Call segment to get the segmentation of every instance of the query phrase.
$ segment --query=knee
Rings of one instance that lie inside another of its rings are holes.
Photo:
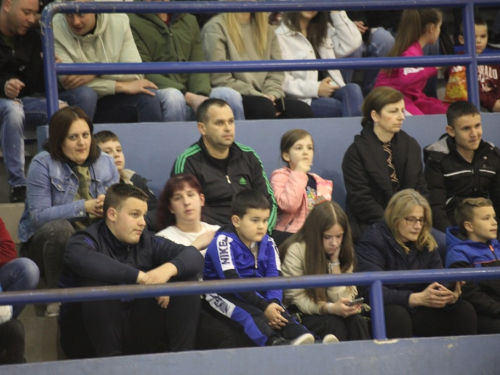
[[[355,83],[348,83],[350,84],[346,84],[345,89],[346,87],[346,91],[349,95],[358,97],[363,98],[361,89],[359,85]]]
[[[210,95],[211,98],[216,98],[221,99],[225,101],[232,107],[233,105],[237,105],[241,106],[242,104],[242,97],[240,93],[233,89],[226,87],[220,87],[216,88],[213,88]]]
[[[180,90],[171,88],[166,88],[168,89],[161,89],[157,91],[157,95],[162,105],[175,106],[180,106],[185,107],[186,104],[184,96]]]
[[[21,288],[18,290],[31,290],[35,289],[38,285],[40,276],[40,272],[38,267],[35,262],[30,259],[26,258],[19,258],[14,261],[18,263],[19,268],[19,272],[18,277],[22,282]]]
[[[1,99],[0,102],[0,117],[1,125],[2,129],[13,128],[17,128],[22,129],[24,125],[25,119],[25,115],[22,104],[19,100]]]
[[[376,57],[383,57],[387,55],[389,51],[394,47],[395,40],[392,34],[388,31],[382,28],[378,28],[376,32],[371,35],[370,41],[369,56]]]
[[[73,227],[68,220],[64,219],[57,219],[45,224],[45,225],[49,231],[49,235],[54,239],[58,239],[58,242],[62,242],[66,243],[75,231]]]

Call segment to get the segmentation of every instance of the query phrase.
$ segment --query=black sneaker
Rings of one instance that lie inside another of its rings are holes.
[[[10,202],[13,203],[24,203],[26,198],[26,186],[14,186],[16,187],[11,187],[9,198]]]
[[[291,341],[285,339],[280,336],[274,336],[270,337],[266,344],[266,346],[275,346],[290,345],[291,343]]]

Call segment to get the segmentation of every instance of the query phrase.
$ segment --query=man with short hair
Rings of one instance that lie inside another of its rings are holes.
[[[264,195],[271,205],[271,212],[269,220],[269,227],[271,231],[276,222],[277,206],[272,189],[268,180],[261,161],[253,149],[235,142],[235,125],[233,113],[227,102],[219,99],[208,99],[201,104],[197,112],[198,129],[201,134],[201,139],[183,152],[176,160],[172,169],[171,175],[185,173],[195,175],[200,182],[205,198],[205,205],[203,209],[203,215],[213,223],[222,224],[231,224],[231,206],[233,195],[244,189],[251,189],[260,191]]]
[[[53,19],[55,50],[58,61],[65,63],[138,63],[142,61],[134,41],[130,27],[128,17],[124,14],[66,13],[55,15]],[[87,87],[93,89],[95,97],[87,99],[94,108],[87,114],[96,123],[143,122],[162,122],[162,117],[160,103],[155,91],[157,86],[150,81],[143,78],[142,74],[125,75],[121,74],[104,74],[99,76],[93,75],[74,75],[58,76],[59,81],[66,90],[82,87]]]
[[[45,93],[41,38],[38,32],[33,28],[38,10],[39,4],[37,0],[3,0],[0,9],[0,129],[1,146],[8,176],[8,182],[10,186],[10,194],[9,198],[12,203],[23,203],[26,195],[26,180],[24,170],[24,126],[36,126],[48,123],[46,101],[43,97]],[[72,105],[77,105],[85,109],[85,101],[80,102],[74,97],[75,91],[71,90],[60,98]]]
[[[188,247],[174,243],[146,230],[144,216],[147,212],[147,195],[136,187],[126,184],[115,184],[108,189],[104,203],[105,219],[75,234],[67,244],[64,255],[64,263],[67,268],[61,279],[61,287],[124,285],[131,284],[163,284],[170,281],[197,280],[197,275],[203,267],[203,257],[199,250],[207,247],[211,238],[201,236]],[[194,346],[200,303],[199,295],[113,300],[63,304],[60,315],[61,341],[62,347],[70,358],[115,356],[125,354],[137,354],[150,353],[159,347],[168,348],[172,351],[192,350]]]
[[[425,170],[425,177],[428,185],[433,216],[433,226],[437,229],[444,232],[448,226],[455,225],[454,213],[456,205],[465,198],[490,197],[496,212],[500,213],[500,150],[492,144],[482,140],[482,129],[480,112],[471,102],[459,101],[450,105],[447,114],[446,136],[437,142],[424,148]]]

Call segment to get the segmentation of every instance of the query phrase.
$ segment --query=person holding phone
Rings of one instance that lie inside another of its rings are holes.
[[[284,276],[322,275],[326,274],[339,275],[345,273],[352,273],[355,266],[355,259],[350,228],[346,214],[337,203],[330,201],[324,201],[314,206],[301,229],[280,246],[280,252],[282,259],[281,271]],[[308,289],[292,289],[284,291],[284,302],[290,311],[297,312],[303,325],[319,337],[323,337],[329,334],[333,334],[341,341],[370,339],[367,321],[360,315],[363,299],[354,299],[358,294],[356,286],[341,286],[335,287]]]
[[[443,265],[438,251],[436,242],[431,233],[432,223],[431,209],[426,199],[414,189],[406,189],[398,192],[391,198],[385,211],[383,221],[374,225],[364,232],[356,248],[359,272],[410,270],[433,269],[442,269]],[[403,284],[383,285],[383,292],[385,319],[388,338],[400,338],[416,336],[423,337],[438,336],[471,335],[477,333],[477,316],[471,304],[460,298],[462,282],[457,282],[445,285],[439,282],[433,282],[429,284]],[[369,298],[367,287],[363,297]]]

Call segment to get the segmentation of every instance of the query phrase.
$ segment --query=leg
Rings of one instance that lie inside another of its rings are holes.
[[[82,309],[82,303],[66,303],[61,306],[59,319],[60,339],[61,346],[65,354],[71,359],[94,358],[96,355],[94,347],[84,324]]]
[[[65,101],[71,106],[76,106],[80,108],[88,115],[90,119],[93,119],[95,114],[97,103],[98,97],[96,91],[91,88],[87,86],[81,86],[71,90],[67,90],[59,92],[59,99]]]
[[[478,334],[499,334],[500,332],[500,319],[478,314],[477,316],[478,324]]]
[[[0,99],[0,120],[1,142],[1,146],[8,176],[8,184],[13,187],[20,186],[26,186],[26,181],[24,173],[24,138],[25,116],[21,100]]]
[[[312,110],[315,118],[325,118],[342,117],[342,104],[340,100],[333,98],[329,98],[321,97],[319,98],[312,98],[311,107]]]
[[[375,30],[370,37],[369,43],[366,48],[365,57],[383,57],[387,56],[387,55],[394,45],[395,39],[390,32],[380,27]],[[367,69],[364,73],[363,85],[362,90],[364,96],[368,95],[372,90],[379,72],[379,69]]]
[[[289,314],[287,310],[281,315],[288,320],[285,326],[281,328],[278,332],[282,337],[288,340],[293,340],[297,338],[302,335],[312,333],[308,329],[298,322]]]
[[[11,261],[0,268],[0,284],[4,291],[21,291],[32,290],[37,287],[39,279],[39,270],[36,264],[32,260],[25,258],[19,258]],[[13,319],[17,318],[24,307],[24,305],[13,306]]]
[[[354,72],[356,70],[350,69],[341,69],[340,72],[342,76],[344,81],[346,84],[351,83],[353,78]],[[363,41],[359,48],[349,55],[344,57],[347,58],[359,58],[363,57],[366,47]]]
[[[347,333],[346,326],[344,322],[344,318],[334,315],[304,315],[302,318],[302,322],[304,326],[316,335],[321,338],[322,338],[328,334],[332,334],[336,336],[339,341],[347,341]]]
[[[437,98],[437,75],[434,76],[428,79],[427,83],[423,91],[427,96]],[[432,45],[427,45],[423,48],[424,56],[440,55],[439,46],[439,39]]]
[[[186,102],[184,96],[181,91],[173,88],[168,88],[166,89],[161,89],[157,91],[157,95],[160,101],[161,105],[162,115],[163,121],[168,122],[182,121],[186,121]]]
[[[356,84],[350,83],[343,87],[336,90],[333,94],[333,98],[339,100],[342,104],[342,117],[348,117],[361,116],[361,108],[363,101],[363,95],[360,87]]]
[[[160,100],[157,95],[153,96],[142,93],[133,95],[123,94],[118,94],[106,96],[98,100],[96,113],[94,119],[94,123],[118,123],[123,122],[127,123],[140,122],[162,122],[162,117]],[[154,92],[156,95],[156,90],[149,90]]]
[[[45,224],[37,230],[31,239],[26,243],[22,245],[21,254],[34,261],[40,270],[41,274],[46,276],[48,287],[53,289],[58,287],[59,279],[61,274],[63,254],[67,242],[74,232],[74,229],[68,221],[63,219],[57,219]]]
[[[280,119],[289,118],[313,118],[314,116],[311,106],[301,100],[288,98],[284,97],[283,100],[279,99],[276,100],[276,107],[281,114],[279,117]]]
[[[0,364],[14,364],[25,363],[26,361],[24,357],[25,347],[25,332],[23,324],[17,320],[10,320],[0,326],[0,352],[6,350],[5,359]]]
[[[225,87],[216,87],[218,88],[213,88],[210,94],[210,98],[216,98],[224,100],[228,103],[232,110],[235,118],[235,120],[245,120],[245,116],[243,106],[243,102],[241,94],[233,89]]]
[[[262,96],[251,96],[243,95],[242,100],[244,111],[244,115],[247,120],[270,119],[276,119],[276,109],[273,104],[270,100]]]
[[[428,337],[433,336],[473,335],[477,333],[477,317],[474,309],[471,304],[463,300],[459,300],[452,308],[445,308],[437,309],[425,307],[420,307],[411,315],[413,326],[413,331],[416,336]]]
[[[384,305],[385,317],[386,331],[388,339],[397,338],[407,338],[412,337],[412,320],[408,311],[404,307],[397,305]]]
[[[347,341],[362,340],[368,340],[372,338],[370,334],[367,321],[364,317],[359,314],[355,314],[345,319],[345,324],[347,331]]]

